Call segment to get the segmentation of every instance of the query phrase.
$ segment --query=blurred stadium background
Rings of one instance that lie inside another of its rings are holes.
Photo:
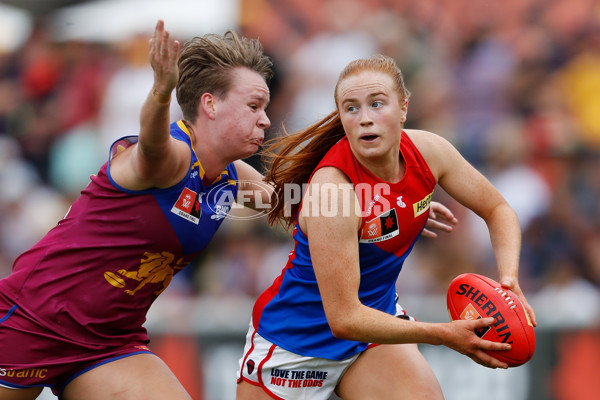
[[[119,136],[137,133],[138,111],[151,85],[152,73],[147,61],[147,41],[157,19],[162,18],[174,36],[183,41],[197,34],[233,29],[260,40],[277,67],[269,110],[273,125],[267,136],[277,135],[283,122],[290,131],[312,122],[333,109],[333,86],[342,67],[351,59],[380,52],[394,57],[403,69],[411,95],[407,127],[430,130],[447,138],[496,185],[518,212],[524,233],[520,283],[537,313],[537,352],[527,365],[506,371],[490,371],[443,347],[421,347],[437,374],[447,399],[592,400],[600,393],[600,113],[600,2],[591,0],[111,0],[0,0],[0,278],[9,274],[13,260],[52,227],[106,159],[110,142]],[[270,229],[264,220],[229,220],[194,267],[181,272],[151,310],[147,324],[155,352],[164,358],[197,400],[234,399],[235,374],[254,298],[277,276],[292,245],[288,233]],[[462,272],[476,272],[497,278],[485,228],[473,215],[438,190],[434,198],[449,205],[461,221],[454,233],[418,242],[397,283],[401,302],[419,321],[446,322],[445,289],[452,278]],[[261,168],[259,156],[247,160]],[[181,116],[175,105],[172,118]],[[40,398],[53,399],[46,391]]]

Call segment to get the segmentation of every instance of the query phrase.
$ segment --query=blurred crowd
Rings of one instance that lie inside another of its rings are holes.
[[[593,0],[325,0],[240,0],[239,32],[260,40],[275,64],[276,74],[271,86],[271,104],[268,110],[272,123],[266,137],[301,128],[334,110],[333,91],[339,73],[350,60],[380,52],[395,58],[403,70],[410,95],[406,128],[429,130],[447,138],[494,183],[518,213],[524,232],[520,283],[526,294],[535,295],[534,307],[548,323],[560,324],[565,317],[583,325],[600,321],[600,47],[600,2]],[[148,32],[116,42],[57,42],[44,20],[38,20],[28,41],[17,51],[0,53],[0,277],[9,274],[14,259],[38,240],[65,212],[89,179],[107,159],[109,143],[120,136],[137,133],[140,107],[153,82],[147,59]],[[243,210],[239,219],[229,218],[204,254],[174,281],[169,291],[172,295],[257,296],[282,269],[291,246],[290,233],[268,227],[265,219],[243,219]],[[453,233],[419,241],[401,274],[398,284],[399,294],[443,294],[454,275],[469,271],[497,277],[489,240],[481,221],[438,189],[434,197],[452,209],[461,221]],[[258,155],[247,160],[261,169],[262,161]],[[182,116],[174,104],[173,120]]]

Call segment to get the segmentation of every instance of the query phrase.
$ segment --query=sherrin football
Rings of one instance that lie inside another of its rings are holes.
[[[487,340],[511,344],[511,350],[505,351],[488,351],[487,353],[499,360],[507,363],[509,367],[519,366],[530,360],[535,350],[535,335],[533,326],[521,302],[513,292],[503,287],[497,282],[484,276],[472,273],[466,273],[458,276],[450,283],[447,295],[447,306],[451,320],[470,320],[488,317],[492,317],[496,320],[491,326],[475,331],[478,336]]]

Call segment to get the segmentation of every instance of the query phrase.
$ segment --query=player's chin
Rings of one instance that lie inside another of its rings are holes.
[[[245,151],[240,153],[237,158],[238,159],[244,159],[250,157],[254,155],[258,152],[259,147],[257,146],[249,146]]]
[[[256,153],[260,148],[261,147],[260,144],[253,144],[249,147],[248,154],[249,152],[248,156],[250,156]]]
[[[238,149],[241,154],[243,154],[242,158],[245,157],[252,155],[257,152],[260,148],[262,142],[257,140],[247,140],[241,145],[240,145]]]

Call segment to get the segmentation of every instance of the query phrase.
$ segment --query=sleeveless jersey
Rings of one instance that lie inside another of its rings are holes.
[[[436,182],[425,161],[406,133],[402,132],[400,152],[405,164],[405,174],[398,183],[388,183],[379,179],[362,166],[354,156],[346,136],[332,147],[315,169],[330,166],[340,169],[352,183],[362,210],[362,223],[358,233],[360,273],[359,299],[365,305],[393,315],[396,311],[395,284],[403,264],[426,223],[431,199]],[[253,310],[253,324],[258,333],[271,342],[289,351],[305,356],[342,360],[364,350],[369,344],[335,338],[328,325],[313,268],[306,236],[297,225],[293,234],[295,246],[282,273],[268,289],[258,298]]]
[[[94,345],[121,345],[131,340],[148,340],[146,330],[142,327],[148,310],[156,297],[166,289],[175,274],[182,269],[206,247],[227,214],[237,194],[237,173],[233,164],[229,164],[218,179],[206,187],[203,182],[204,171],[193,150],[190,133],[180,120],[171,125],[170,132],[173,137],[188,144],[192,156],[187,176],[171,188],[133,191],[122,188],[111,178],[109,170],[110,160],[103,165],[71,207],[66,216],[35,245],[16,259],[11,275],[0,281],[0,291],[40,324],[76,342]],[[138,141],[136,135],[117,140],[111,147],[111,156]]]

